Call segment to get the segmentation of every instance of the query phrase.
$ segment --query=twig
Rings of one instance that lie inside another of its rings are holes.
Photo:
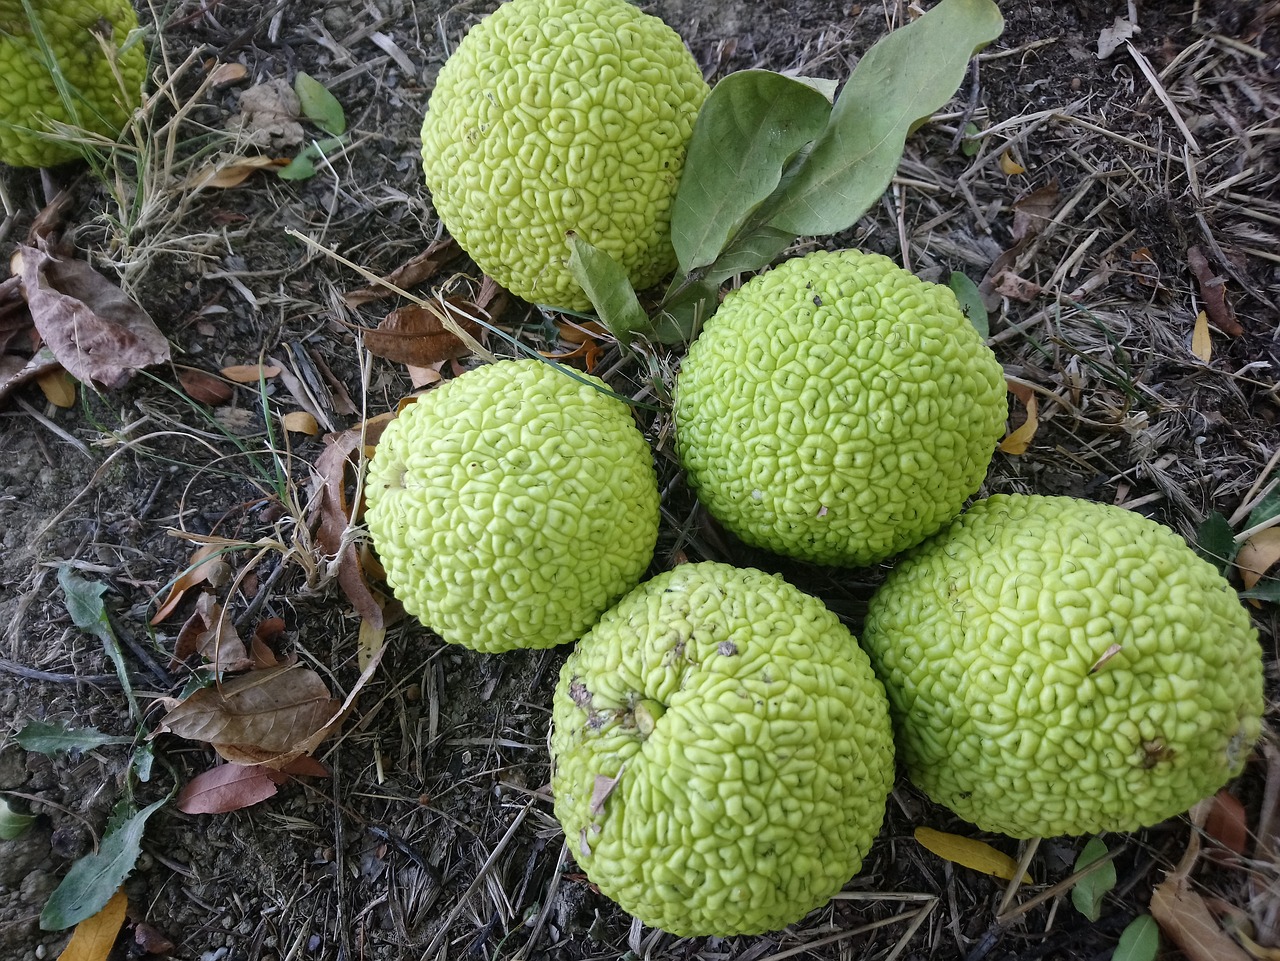
[[[31,679],[55,683],[84,683],[117,688],[123,687],[120,679],[114,675],[82,675],[54,673],[32,668],[4,658],[0,658],[0,671]]]

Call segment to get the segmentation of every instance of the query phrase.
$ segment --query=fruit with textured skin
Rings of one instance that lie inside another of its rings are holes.
[[[815,253],[787,261],[729,294],[688,352],[677,380],[675,411],[679,456],[701,501],[718,521],[748,544],[802,560],[844,566],[861,566],[887,558],[921,541],[956,515],[984,478],[1008,412],[1002,367],[963,313],[950,289],[920,280],[881,255],[847,250]]]
[[[683,936],[761,933],[787,926],[828,901],[858,870],[880,827],[894,773],[892,740],[885,696],[855,638],[823,604],[775,575],[706,562],[682,565],[647,582],[626,596],[584,637],[563,667],[553,701],[552,751],[555,810],[574,856],[593,884],[644,923]]]
[[[1239,773],[1260,730],[1263,701],[1261,649],[1249,616],[1224,578],[1170,529],[1122,508],[1063,497],[996,495],[980,502],[901,561],[871,601],[862,639],[890,696],[901,755],[910,778],[933,799],[984,829],[1020,837],[1133,830],[1179,814]]]
[[[676,266],[670,235],[670,212],[695,117],[708,91],[697,64],[674,30],[623,0],[510,0],[471,29],[440,71],[422,127],[424,170],[435,209],[451,234],[484,271],[518,296],[537,303],[581,311],[591,304],[568,270],[568,231],[608,252],[626,271],[637,290],[658,282]]]
[[[139,102],[146,69],[146,54],[138,42],[121,51],[130,32],[138,28],[137,15],[128,0],[33,0],[35,29],[21,0],[0,0],[0,72],[5,76],[0,88],[0,162],[14,166],[43,167],[79,158],[83,152],[73,144],[49,137],[63,124],[109,138],[115,138]],[[46,47],[66,85],[61,91],[44,51]]]
[[[392,590],[406,609],[447,641],[485,652],[548,647],[578,639],[612,603],[638,583],[651,560],[658,528],[658,491],[650,451],[627,406],[594,377],[561,370],[537,360],[501,361],[469,371],[419,398],[387,426],[369,464],[366,521]]]

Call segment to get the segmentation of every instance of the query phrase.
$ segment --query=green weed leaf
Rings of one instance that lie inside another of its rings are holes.
[[[950,276],[948,286],[956,296],[963,311],[984,340],[990,336],[988,313],[977,284],[963,272],[953,271]]]
[[[11,840],[21,837],[30,827],[35,820],[34,816],[17,812],[12,809],[6,800],[0,798],[0,839]]]
[[[314,141],[285,166],[277,169],[277,176],[285,180],[301,181],[313,177],[317,171],[317,164],[326,156],[344,144],[344,138],[330,138],[318,142]]]
[[[303,115],[329,134],[337,137],[346,131],[345,114],[342,107],[335,97],[318,81],[305,72],[300,72],[295,76],[294,89],[299,98]]]
[[[711,282],[704,279],[697,281],[677,277],[661,307],[652,320],[655,339],[663,343],[688,343],[692,341],[706,320],[718,307],[718,281]]]
[[[1232,530],[1228,521],[1221,513],[1214,511],[1202,522],[1197,531],[1195,545],[1196,552],[1216,567],[1220,573],[1224,572],[1234,559],[1240,547],[1235,541]]]
[[[82,630],[98,636],[112,661],[130,707],[131,717],[138,719],[140,715],[118,640],[112,627],[101,598],[106,589],[106,585],[84,579],[75,574],[67,564],[58,568],[58,580],[66,599],[67,609],[75,625]]]
[[[166,796],[125,820],[104,836],[99,849],[76,862],[50,897],[40,916],[40,927],[44,930],[63,930],[97,913],[110,899],[134,867],[141,850],[140,845],[147,819],[169,800]]]
[[[1266,523],[1280,514],[1280,486],[1277,486],[1261,499],[1251,511],[1244,527],[1250,529]]]
[[[784,167],[799,150],[822,134],[832,109],[829,98],[809,83],[764,70],[746,70],[729,74],[716,85],[699,112],[688,149],[684,170],[672,211],[672,241],[683,273],[711,264],[754,209],[779,185]]]
[[[1091,921],[1097,921],[1101,915],[1101,907],[1104,896],[1114,888],[1117,882],[1117,875],[1114,862],[1108,861],[1077,881],[1071,891],[1072,902],[1078,911]],[[1095,836],[1087,842],[1077,859],[1073,872],[1081,871],[1103,858],[1109,853],[1105,843]]]
[[[570,253],[569,266],[574,278],[588,295],[603,325],[624,345],[629,344],[637,334],[652,335],[652,327],[623,268],[606,252],[584,240],[573,232],[569,232]]]
[[[1110,961],[1154,961],[1159,949],[1159,932],[1157,923],[1149,914],[1142,914],[1129,923],[1121,934],[1117,947]]]
[[[90,750],[99,746],[115,744],[132,744],[133,738],[105,734],[93,728],[75,729],[52,723],[33,721],[24,726],[16,736],[17,742],[26,750],[47,755],[53,755],[61,752]]]
[[[769,223],[797,235],[833,234],[850,226],[880,198],[892,178],[911,130],[950,99],[964,77],[971,54],[999,36],[1003,28],[1002,16],[993,0],[943,0],[916,21],[889,34],[873,46],[857,65],[836,102],[829,125],[798,172],[777,198],[777,209]]]

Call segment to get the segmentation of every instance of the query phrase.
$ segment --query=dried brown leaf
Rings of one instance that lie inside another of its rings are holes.
[[[33,322],[21,291],[21,279],[15,275],[0,282],[0,354],[4,353],[10,344],[20,335],[33,329]]]
[[[248,77],[248,68],[243,64],[235,62],[217,64],[209,73],[209,80],[212,87],[221,88],[240,82]]]
[[[1162,930],[1182,951],[1190,961],[1248,961],[1249,957],[1218,925],[1201,896],[1192,890],[1185,875],[1175,872],[1157,886],[1151,897],[1150,911]]]
[[[1056,179],[1045,186],[1036,189],[1024,195],[1013,204],[1014,213],[1011,234],[1015,242],[1036,236],[1051,220],[1059,202],[1059,186]]]
[[[180,630],[175,643],[175,657],[179,662],[197,654],[204,658],[216,675],[245,671],[254,666],[245,645],[224,608],[212,593],[202,593],[197,600],[194,611]]]
[[[994,278],[993,288],[996,293],[1010,299],[1026,303],[1032,302],[1040,295],[1042,288],[1033,282],[1022,277],[1010,270],[1005,270]]]
[[[1245,332],[1236,319],[1234,309],[1226,297],[1225,278],[1214,273],[1202,248],[1197,246],[1193,246],[1187,249],[1187,262],[1198,283],[1201,297],[1210,322],[1227,336],[1238,337]]]
[[[163,718],[158,729],[187,739],[208,742],[216,748],[231,745],[257,750],[269,755],[282,755],[296,751],[328,723],[338,706],[321,677],[311,669],[291,666],[252,671],[221,684],[197,690]]]
[[[390,418],[384,416],[371,419],[364,424],[328,438],[325,448],[316,461],[315,470],[320,486],[320,495],[314,524],[318,542],[329,555],[336,557],[339,584],[358,614],[374,627],[386,627],[383,609],[366,580],[355,544],[345,533],[354,519],[346,495],[348,470],[351,466],[351,456],[366,443],[375,443]]]
[[[402,290],[407,290],[431,278],[450,262],[458,258],[462,252],[453,239],[447,236],[433,242],[423,251],[394,269],[384,280]],[[385,286],[375,284],[343,294],[343,301],[351,308],[373,301],[397,296],[396,292]]]
[[[21,247],[19,256],[22,285],[36,329],[66,371],[81,382],[94,382],[110,389],[126,383],[138,369],[170,360],[170,345],[148,315],[113,284],[82,261],[58,260],[40,247]]]
[[[370,352],[385,359],[417,367],[425,367],[446,360],[464,356],[470,351],[462,340],[445,326],[439,305],[433,304],[428,306],[408,305],[397,309],[388,314],[377,328],[363,331],[364,342]],[[445,301],[451,310],[453,320],[473,338],[479,337],[482,329],[478,324],[462,315],[462,311],[474,311],[474,305],[455,299]]]
[[[191,175],[186,182],[186,189],[194,191],[204,188],[226,189],[236,187],[243,183],[256,172],[266,169],[282,168],[289,163],[288,158],[276,158],[263,156],[224,158],[205,165]]]
[[[219,547],[215,544],[199,544],[193,553],[187,567],[173,583],[168,595],[149,622],[152,627],[163,622],[176,608],[188,590],[200,584],[211,583],[216,584],[226,574],[227,566],[218,553]]]
[[[209,406],[216,406],[228,402],[233,395],[233,388],[220,378],[204,371],[188,367],[178,368],[178,381],[192,399]]]
[[[1229,790],[1222,789],[1215,796],[1205,823],[1206,836],[1217,842],[1217,846],[1211,846],[1206,849],[1207,856],[1220,860],[1234,861],[1233,855],[1243,855],[1246,850],[1249,835],[1246,812],[1242,804]]]
[[[250,642],[250,653],[253,660],[255,669],[263,669],[278,666],[281,662],[274,649],[274,642],[284,632],[285,624],[282,618],[275,617],[262,620],[257,626]]]
[[[999,165],[1002,172],[1008,176],[1013,176],[1022,174],[1026,172],[1026,168],[1017,161],[1007,149],[999,156]]]
[[[208,814],[225,813],[249,807],[275,795],[284,776],[269,768],[227,763],[200,773],[181,789],[175,802],[179,810],[189,814]]]
[[[51,239],[60,233],[66,224],[68,216],[77,201],[77,192],[63,187],[56,196],[39,211],[33,220],[27,234],[27,244],[36,245],[38,241]]]
[[[33,380],[48,371],[62,368],[49,348],[43,346],[31,359],[25,359],[16,355],[0,355],[0,399],[4,398],[16,388]]]

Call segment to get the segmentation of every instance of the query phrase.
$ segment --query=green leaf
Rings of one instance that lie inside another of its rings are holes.
[[[286,180],[301,181],[313,177],[317,171],[317,163],[330,153],[345,143],[344,138],[330,138],[318,142],[314,141],[285,166],[277,169],[277,176]]]
[[[980,151],[980,144],[977,138],[981,132],[977,125],[973,122],[969,122],[964,125],[963,131],[964,137],[961,143],[960,150],[965,157],[973,157]]]
[[[672,211],[672,240],[682,272],[711,264],[753,210],[769,196],[780,183],[784,166],[800,149],[821,135],[832,109],[828,97],[809,83],[765,70],[746,70],[729,74],[715,86],[699,112],[690,141],[681,180]]]
[[[318,81],[305,72],[300,72],[295,76],[294,89],[299,98],[303,115],[325,131],[335,136],[343,134],[346,129],[346,121],[343,109],[335,97]]]
[[[13,840],[25,834],[35,820],[33,815],[20,813],[13,810],[5,799],[0,799],[0,839],[7,840]]]
[[[1137,917],[1127,925],[1121,935],[1115,951],[1112,955],[1111,961],[1152,961],[1156,958],[1160,943],[1158,926],[1154,918],[1146,913]]]
[[[24,749],[42,754],[51,755],[67,751],[83,751],[104,745],[133,743],[133,737],[107,735],[93,728],[75,729],[45,722],[33,721],[24,726],[15,738]]]
[[[690,343],[707,319],[718,307],[718,283],[677,278],[658,312],[651,321],[655,339],[663,343]]]
[[[166,796],[124,821],[104,837],[97,851],[85,856],[75,863],[50,897],[40,916],[40,927],[44,930],[63,930],[97,913],[110,899],[134,867],[141,849],[140,845],[147,819],[170,799]]]
[[[1253,599],[1274,603],[1280,603],[1280,580],[1272,578],[1265,578],[1257,583],[1253,588],[1239,592],[1240,598]]]
[[[1245,529],[1251,529],[1265,523],[1280,514],[1280,484],[1267,493],[1251,511],[1245,525]]]
[[[1101,915],[1101,906],[1104,896],[1115,887],[1117,880],[1117,873],[1113,862],[1108,861],[1077,881],[1072,888],[1071,895],[1072,901],[1078,911],[1091,921],[1097,921]],[[1078,873],[1108,855],[1108,848],[1101,839],[1094,837],[1087,842],[1077,859],[1073,871]]]
[[[984,340],[990,336],[988,312],[977,284],[963,272],[953,271],[950,276],[948,285],[956,296],[963,311]]]
[[[138,719],[140,714],[117,637],[112,627],[101,598],[106,589],[106,585],[84,579],[75,574],[68,564],[58,567],[58,580],[66,598],[68,612],[77,627],[100,638],[107,654],[111,659],[130,707],[131,717]]]
[[[585,241],[571,230],[567,235],[571,248],[569,266],[574,278],[588,295],[603,325],[624,345],[630,344],[636,334],[651,335],[652,327],[623,268],[605,251]]]
[[[1197,529],[1195,549],[1198,554],[1218,568],[1220,573],[1224,571],[1234,559],[1240,547],[1235,541],[1232,530],[1228,521],[1220,512],[1215,511],[1208,516]]]
[[[896,170],[910,130],[951,99],[965,75],[971,54],[1000,35],[1004,22],[993,0],[943,0],[921,17],[880,40],[860,60],[836,102],[829,125],[792,182],[784,188],[770,222],[779,229],[799,235],[833,234],[850,226],[881,197]]]
[[[716,285],[737,274],[753,272],[767,266],[795,239],[795,235],[767,225],[747,226],[730,242],[714,263],[702,272],[702,279]]]

